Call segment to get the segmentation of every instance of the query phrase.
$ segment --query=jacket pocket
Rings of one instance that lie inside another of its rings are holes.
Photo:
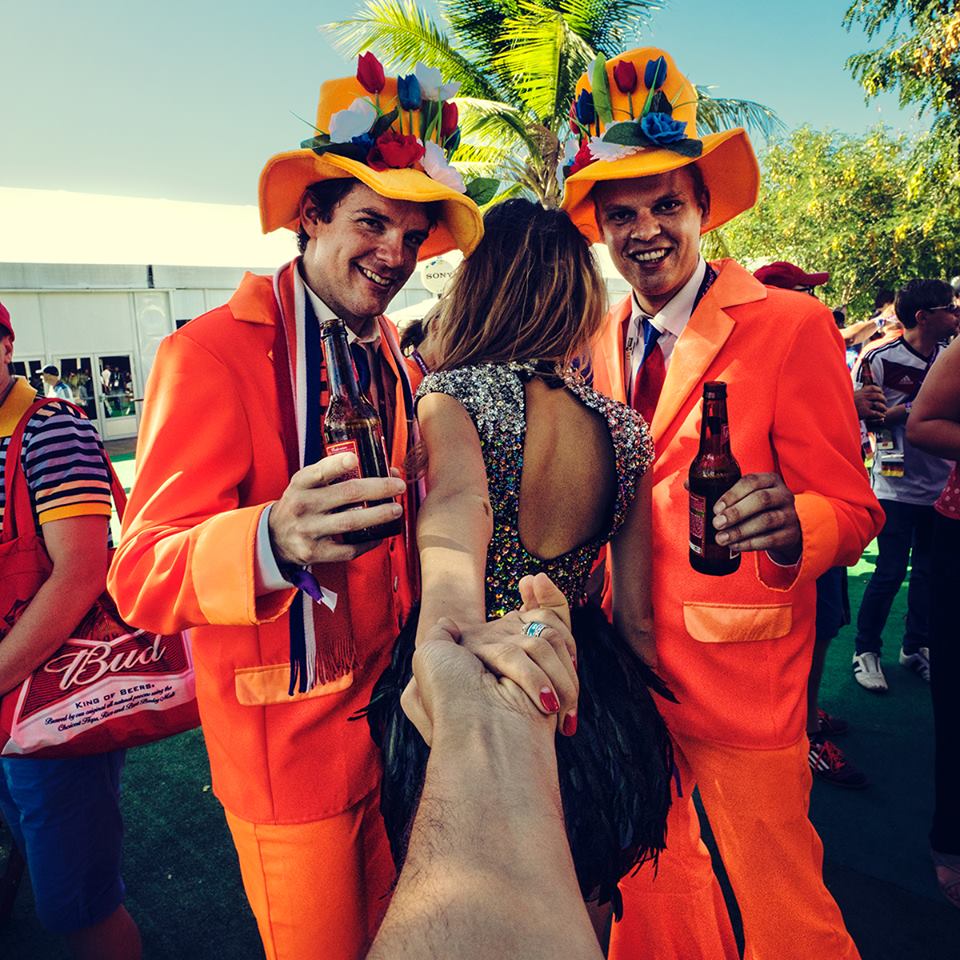
[[[773,640],[786,636],[792,629],[792,604],[744,605],[713,603],[701,603],[684,601],[684,622],[686,630],[695,640],[705,643],[726,643],[750,641]]]
[[[353,675],[352,671],[341,677],[303,693],[288,694],[290,670],[289,663],[235,669],[235,690],[238,703],[247,706],[260,706],[289,703],[332,695],[348,689],[353,683]]]

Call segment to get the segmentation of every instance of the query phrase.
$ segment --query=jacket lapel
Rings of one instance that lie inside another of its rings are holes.
[[[624,353],[625,347],[623,332],[623,323],[631,314],[631,298],[629,294],[625,299],[610,310],[596,347],[592,352],[593,382],[595,389],[622,403],[626,403],[626,386],[624,369],[625,357]]]
[[[663,388],[652,423],[652,431],[655,443],[663,437],[678,414],[685,406],[692,392],[699,387],[712,363],[732,333],[737,323],[725,308],[766,298],[766,289],[754,277],[732,260],[722,260],[712,265],[719,275],[691,316],[672,352]]]

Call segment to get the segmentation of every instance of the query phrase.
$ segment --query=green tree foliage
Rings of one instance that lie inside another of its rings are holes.
[[[889,35],[878,49],[855,54],[848,59],[847,66],[864,89],[868,99],[885,90],[898,92],[901,106],[917,105],[923,113],[933,114],[935,135],[952,140],[954,150],[960,140],[960,7],[955,0],[855,0],[847,10],[843,23],[848,27],[857,24],[862,25],[871,41],[889,29]]]
[[[705,239],[708,256],[732,256],[744,263],[790,260],[808,271],[828,271],[832,274],[824,298],[834,306],[849,302],[852,320],[867,316],[877,289],[898,287],[913,277],[952,277],[960,267],[960,195],[950,160],[932,148],[929,135],[915,143],[880,128],[857,137],[803,127],[770,146],[761,159],[763,171],[760,200],[753,209]]]
[[[439,0],[441,19],[436,23],[412,0],[366,0],[352,18],[324,26],[340,49],[354,55],[370,49],[392,70],[407,69],[418,60],[442,70],[445,80],[461,82],[461,95],[456,99],[463,111],[463,144],[456,154],[457,165],[469,175],[497,176],[548,205],[557,205],[561,196],[555,173],[568,129],[568,110],[578,78],[598,54],[610,58],[640,43],[639,37],[662,2],[658,0]],[[712,98],[706,87],[697,87],[703,99],[698,120],[705,133],[740,124],[766,136],[782,126],[772,110],[751,101]]]

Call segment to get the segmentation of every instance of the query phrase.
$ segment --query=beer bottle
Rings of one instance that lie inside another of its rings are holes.
[[[713,523],[715,503],[741,478],[741,470],[731,451],[726,404],[726,386],[724,382],[715,381],[704,383],[701,435],[698,454],[691,465],[689,473],[689,553],[690,563],[694,570],[707,575],[722,576],[738,570],[741,560],[740,554],[716,543]]]
[[[354,453],[358,460],[358,468],[342,478],[363,477],[390,477],[389,464],[380,420],[373,406],[360,389],[347,339],[345,326],[342,320],[335,318],[322,323],[321,333],[329,390],[329,403],[324,417],[323,434],[326,454]],[[402,516],[385,524],[341,534],[343,543],[355,544],[394,536],[402,530],[403,520]],[[363,504],[368,507],[388,502],[383,500]],[[340,509],[358,509],[361,505],[350,505]]]
[[[861,388],[869,386],[876,386],[877,384],[870,364],[868,359],[865,358],[861,360],[859,375]],[[864,422],[868,429],[875,430],[883,424],[884,419],[881,415],[864,418]]]

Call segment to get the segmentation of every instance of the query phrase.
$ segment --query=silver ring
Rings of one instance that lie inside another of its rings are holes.
[[[531,637],[539,637],[548,627],[548,625],[542,622],[534,621],[527,624],[523,634]]]

